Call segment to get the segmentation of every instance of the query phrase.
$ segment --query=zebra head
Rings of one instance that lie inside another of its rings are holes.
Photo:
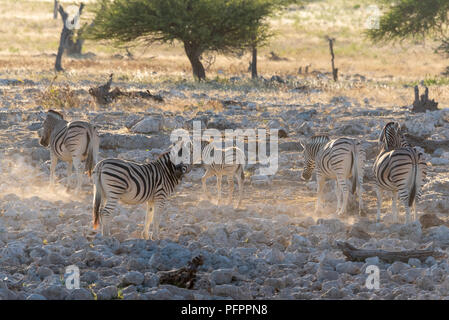
[[[46,118],[43,123],[43,129],[41,138],[40,143],[42,146],[47,147],[49,144],[50,137],[52,132],[58,121],[63,120],[63,116],[62,114],[58,112],[53,110],[48,110]]]
[[[315,167],[315,160],[318,153],[331,139],[326,135],[316,135],[306,141],[300,141],[303,148],[304,160],[304,169],[302,175],[302,179],[306,181],[310,180],[312,174]]]
[[[398,149],[407,145],[407,143],[401,131],[400,126],[398,122],[388,122],[384,127],[379,137],[379,143],[381,147],[385,150],[390,151],[388,150]]]
[[[184,174],[190,173],[192,167],[190,159],[191,150],[192,146],[190,141],[186,142],[181,140],[182,141],[176,141],[170,148],[169,154],[170,160],[174,165],[174,169],[176,178],[180,180]]]

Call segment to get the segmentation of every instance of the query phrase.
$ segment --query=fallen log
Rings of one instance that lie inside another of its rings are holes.
[[[116,86],[111,92],[111,87],[113,76],[113,72],[109,77],[108,81],[103,85],[96,87],[90,88],[88,92],[95,100],[97,104],[102,105],[106,105],[116,100],[121,97],[151,99],[158,102],[164,102],[162,96],[158,95],[153,95],[149,90],[141,91],[122,91]]]
[[[373,257],[377,256],[380,259],[384,261],[389,262],[399,261],[407,263],[410,258],[416,258],[422,261],[431,256],[435,258],[442,257],[443,253],[429,248],[423,249],[410,250],[398,251],[389,251],[378,249],[359,249],[346,242],[337,242],[336,245],[350,261],[365,261],[366,258]]]
[[[179,287],[188,289],[192,289],[195,283],[197,270],[203,263],[205,261],[201,255],[194,258],[189,262],[187,266],[169,271],[162,271],[158,272],[159,280],[160,284],[167,284],[174,285]]]

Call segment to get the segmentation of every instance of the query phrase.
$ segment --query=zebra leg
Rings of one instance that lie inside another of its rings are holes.
[[[398,212],[397,203],[398,193],[394,191],[393,193],[392,200],[392,209],[394,217],[395,224],[396,223],[398,223]],[[406,209],[407,211],[407,208]]]
[[[227,177],[229,188],[228,204],[232,204],[233,195],[234,189],[234,178],[233,174]]]
[[[237,179],[239,191],[238,201],[237,204],[237,208],[239,207],[241,202],[243,190],[243,182],[241,176],[237,175]]]
[[[152,235],[151,239],[154,240],[158,240],[159,238],[159,227],[161,216],[165,203],[165,201],[163,200],[158,202],[157,202],[153,209],[154,211],[154,217],[152,227]]]
[[[363,178],[359,176],[359,179],[357,187],[356,187],[358,199],[359,201],[359,214],[360,216],[364,215],[363,195]]]
[[[348,203],[349,191],[345,179],[339,179],[338,182],[338,186],[339,184],[342,194],[343,198],[343,202],[341,207],[339,211],[338,210],[337,215],[340,215],[346,213]]]
[[[208,194],[206,186],[207,180],[211,175],[212,177],[212,171],[211,173],[210,169],[207,169],[205,173],[201,179],[202,181],[202,185],[203,195],[207,195]]]
[[[222,179],[222,175],[217,174],[217,192],[218,194],[217,205],[219,205],[221,201],[221,192],[222,194],[221,189]]]
[[[103,209],[100,214],[100,225],[101,231],[103,236],[109,236],[110,234],[110,222],[112,214],[114,211],[116,207],[118,199],[114,197],[105,197],[107,200]]]
[[[68,161],[70,162],[67,162],[67,192],[70,188],[72,179],[71,180],[72,176],[72,169],[73,165],[72,161]]]
[[[82,183],[81,179],[82,179],[80,167],[81,163],[79,157],[73,157],[73,163],[75,171],[76,178],[76,182],[75,193],[78,195],[81,189],[81,183]]]
[[[376,221],[379,222],[380,222],[380,217],[382,202],[382,193],[379,186],[376,186],[377,204],[377,212]]]
[[[145,218],[144,229],[142,233],[142,238],[148,240],[149,238],[149,228],[153,220],[154,210],[154,205],[153,201],[148,201],[147,204],[147,210]]]
[[[323,188],[324,188],[325,178],[320,175],[317,172],[317,200],[315,210],[315,214],[319,213],[321,209],[321,204]]]
[[[413,209],[414,221],[417,221],[418,220],[417,209],[417,199],[415,199],[415,201],[413,205]]]
[[[50,186],[53,187],[54,187],[55,183],[55,171],[58,160],[57,156],[52,152],[51,153],[51,157],[50,174]]]
[[[339,212],[341,207],[342,197],[342,191],[337,181],[335,181],[335,189],[337,200],[337,212]]]

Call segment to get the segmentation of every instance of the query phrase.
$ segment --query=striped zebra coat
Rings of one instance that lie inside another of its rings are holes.
[[[138,204],[147,203],[147,211],[145,219],[144,229],[141,236],[145,239],[149,239],[150,235],[149,233],[150,223],[152,226],[152,239],[159,239],[159,230],[160,216],[167,199],[174,191],[176,186],[181,182],[183,175],[190,171],[191,165],[182,163],[176,164],[175,158],[177,153],[182,153],[182,149],[179,144],[175,144],[169,151],[160,155],[159,158],[147,164],[143,164],[114,158],[106,159],[99,162],[94,169],[93,225],[96,230],[100,224],[102,235],[109,235],[109,221],[104,221],[109,219],[119,201],[128,204]]]
[[[381,150],[376,159],[374,165],[374,173],[376,181],[377,205],[377,220],[380,221],[380,214],[382,203],[382,190],[393,192],[392,209],[395,221],[398,222],[398,212],[397,203],[398,195],[405,208],[406,214],[406,223],[410,222],[410,207],[413,207],[414,219],[417,220],[417,203],[421,199],[423,183],[426,175],[427,165],[424,159],[424,155],[415,148],[410,146],[402,135],[398,122],[391,122],[386,124],[381,133],[379,139]]]
[[[315,210],[316,214],[320,209],[322,205],[322,196],[324,185],[326,179],[336,179],[337,209],[336,214],[339,215],[346,213],[349,195],[348,184],[350,178],[352,183],[351,194],[357,192],[359,200],[359,214],[363,213],[363,202],[362,198],[363,190],[363,185],[364,165],[366,156],[360,142],[354,139],[348,138],[340,138],[332,140],[326,135],[317,135],[306,141],[300,141],[304,149],[305,166],[301,177],[306,181],[310,179],[314,169],[316,166],[317,189],[317,201]]]
[[[226,176],[230,190],[229,189],[228,203],[232,204],[234,189],[234,177],[237,179],[239,195],[238,196],[237,207],[240,205],[242,197],[244,184],[244,170],[246,159],[244,152],[238,147],[219,148],[214,142],[206,141],[201,141],[201,148],[202,162],[206,171],[202,178],[202,189],[204,194],[208,193],[206,184],[208,178],[215,176],[217,177],[218,204],[221,200],[221,192],[222,176]],[[194,158],[194,163],[198,162]]]
[[[75,189],[78,194],[81,188],[81,170],[80,168],[81,162],[85,160],[85,169],[90,177],[94,167],[98,160],[99,144],[100,140],[98,132],[94,126],[84,121],[78,121],[68,122],[64,119],[62,114],[53,110],[49,110],[43,125],[43,129],[40,144],[46,147],[50,146],[50,156],[51,160],[50,175],[50,184],[54,186],[55,178],[55,170],[58,160],[64,161],[68,163],[67,169],[68,181],[69,186],[72,173],[72,166],[74,166],[77,180]]]

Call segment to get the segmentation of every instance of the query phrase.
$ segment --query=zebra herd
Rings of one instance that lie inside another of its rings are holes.
[[[49,109],[43,125],[40,143],[45,147],[49,146],[51,158],[50,183],[54,185],[57,160],[68,162],[68,180],[71,176],[73,164],[77,177],[76,192],[80,192],[81,184],[80,164],[86,160],[85,169],[92,176],[94,185],[93,212],[93,225],[96,230],[99,225],[102,235],[109,235],[109,219],[119,201],[129,204],[148,204],[142,236],[145,240],[150,238],[150,225],[152,226],[151,239],[158,239],[160,218],[167,199],[173,192],[182,179],[192,168],[190,161],[178,163],[184,150],[192,151],[192,146],[180,141],[175,143],[155,160],[145,164],[113,158],[109,158],[98,162],[100,138],[96,127],[84,121],[67,122],[61,113]],[[353,195],[357,190],[359,205],[359,214],[363,212],[363,180],[366,157],[361,141],[346,137],[331,140],[328,135],[317,135],[300,142],[304,150],[304,169],[302,175],[302,180],[309,180],[316,167],[317,191],[316,213],[322,208],[322,198],[325,179],[336,179],[337,215],[346,214],[350,190]],[[398,195],[406,209],[406,222],[410,221],[410,208],[411,206],[417,219],[416,204],[421,198],[423,182],[426,174],[426,164],[423,154],[407,143],[397,122],[389,122],[383,129],[379,138],[381,150],[374,163],[374,171],[377,189],[377,218],[379,222],[383,190],[393,192],[393,212],[396,222],[398,218],[397,201]],[[238,205],[240,204],[243,190],[245,154],[240,148],[233,147],[228,150],[221,150],[210,141],[201,145],[202,156],[218,150],[224,156],[231,154],[236,163],[225,160],[204,165],[206,171],[202,179],[202,188],[206,193],[206,178],[217,175],[218,201],[221,197],[221,187],[222,175],[227,176],[230,188],[229,201],[232,202],[234,183],[233,178],[237,178],[239,189]],[[197,158],[192,163],[197,163]]]

